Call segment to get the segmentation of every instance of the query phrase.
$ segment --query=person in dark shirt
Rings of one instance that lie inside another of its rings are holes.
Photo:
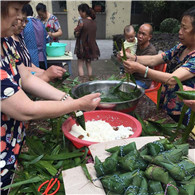
[[[95,19],[96,18],[94,10],[84,3],[85,4],[80,4],[78,7],[78,11],[80,15],[81,19],[79,21],[77,26],[74,30],[75,37],[77,38],[76,41],[75,49],[74,53],[77,55],[78,61],[78,73],[81,78],[84,76],[84,71],[83,67],[85,63],[86,64],[88,76],[89,76],[89,80],[92,80],[92,70],[91,61],[98,60],[100,53],[98,46],[96,42],[96,33],[97,27]]]
[[[152,37],[153,29],[151,25],[146,23],[147,24],[142,24],[139,28],[137,35],[138,43],[137,52],[136,50],[136,55],[156,55],[157,53],[156,49],[152,43],[150,43],[150,41]]]
[[[150,43],[150,41],[152,37],[153,29],[151,25],[147,23],[140,25],[137,35],[138,43],[136,53],[137,56],[146,55],[156,55],[157,53],[156,49],[152,43]],[[134,73],[134,78],[136,79],[136,83],[142,87],[146,89],[148,89],[150,86],[152,82],[153,81],[149,78],[144,78],[143,75],[142,75],[138,73]]]

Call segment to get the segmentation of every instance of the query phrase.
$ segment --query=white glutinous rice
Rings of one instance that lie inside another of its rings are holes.
[[[112,126],[108,123],[102,120],[96,120],[98,121],[93,120],[91,121],[87,121],[86,124],[86,131],[81,128],[81,127],[76,125],[76,124],[73,125],[71,130],[70,133],[74,136],[78,138],[79,137],[83,140],[95,142],[103,142],[115,140],[120,139],[124,139],[134,134],[131,127],[125,127],[122,125],[116,127],[117,129],[118,130],[114,130]]]

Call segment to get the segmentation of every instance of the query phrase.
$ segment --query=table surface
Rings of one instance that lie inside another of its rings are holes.
[[[73,57],[72,52],[65,52],[65,55],[56,57],[47,56],[47,60],[63,60],[61,61],[66,60],[73,60]]]

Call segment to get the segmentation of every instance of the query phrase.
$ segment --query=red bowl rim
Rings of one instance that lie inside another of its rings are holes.
[[[139,137],[141,135],[142,131],[142,127],[140,122],[134,117],[125,113],[120,112],[116,111],[102,110],[95,110],[97,111],[84,112],[84,115],[92,113],[101,113],[110,114],[108,113],[113,114],[111,113],[116,114],[122,115],[129,118],[134,121],[137,127],[137,131],[132,135],[128,138],[132,138]],[[75,142],[76,142],[81,145],[85,146],[89,146],[93,144],[100,143],[102,142],[94,142],[82,140],[78,138],[77,138],[71,134],[67,130],[63,130],[65,125],[70,121],[72,120],[72,117],[69,117],[62,125],[62,129],[64,133],[64,134],[70,141]]]

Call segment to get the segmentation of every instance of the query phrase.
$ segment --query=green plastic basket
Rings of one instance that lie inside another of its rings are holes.
[[[66,45],[68,44],[56,42],[52,42],[50,46],[50,43],[47,43],[46,46],[46,50],[47,56],[56,57],[63,56],[65,53]]]

